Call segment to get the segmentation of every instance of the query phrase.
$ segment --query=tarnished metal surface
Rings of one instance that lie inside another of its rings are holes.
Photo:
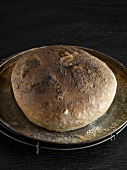
[[[127,122],[127,70],[118,62],[110,57],[96,51],[90,50],[91,49],[80,48],[87,51],[97,57],[103,61],[111,68],[115,75],[117,80],[118,84],[117,92],[114,100],[111,106],[107,112],[101,118],[85,127],[77,130],[61,133],[49,131],[45,129],[39,127],[33,124],[25,117],[23,113],[18,106],[14,98],[12,90],[10,78],[15,62],[21,57],[23,53],[28,53],[32,50],[36,50],[37,49],[32,49],[16,55],[5,61],[0,67],[0,121],[10,129],[22,135],[32,139],[37,139],[35,140],[41,141],[59,144],[86,144],[97,141],[106,137],[110,135],[116,131],[121,127]]]

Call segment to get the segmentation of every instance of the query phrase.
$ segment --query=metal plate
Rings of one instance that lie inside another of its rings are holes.
[[[84,50],[90,53],[103,61],[111,68],[115,75],[118,83],[118,86],[114,101],[106,113],[102,117],[85,127],[77,130],[61,133],[49,131],[45,129],[39,127],[30,122],[24,115],[18,106],[13,95],[10,78],[11,77],[11,73],[16,62],[20,58],[25,54],[32,53],[35,51],[46,47],[39,47],[22,52],[15,55],[11,57],[4,62],[0,66],[0,114],[1,132],[14,139],[30,145],[44,147],[44,148],[61,149],[79,149],[88,147],[93,146],[113,138],[127,125],[127,71],[125,67],[121,64],[112,58],[106,55],[99,52],[93,50],[80,47],[77,47]]]

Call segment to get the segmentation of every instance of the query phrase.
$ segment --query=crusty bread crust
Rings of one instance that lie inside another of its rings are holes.
[[[11,79],[13,92],[16,100],[19,106],[22,110],[28,119],[35,124],[49,130],[60,132],[68,131],[80,128],[85,126],[94,121],[103,115],[107,111],[111,104],[114,98],[116,92],[117,84],[116,79],[113,73],[109,67],[105,63],[93,56],[84,51],[74,47],[68,46],[59,45],[57,46],[49,46],[42,48],[40,48],[25,54],[23,56],[16,64],[12,72]]]

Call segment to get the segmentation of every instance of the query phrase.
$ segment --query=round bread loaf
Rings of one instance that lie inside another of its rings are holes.
[[[113,73],[109,67],[103,62],[95,57],[84,51],[75,47],[69,46],[58,45],[54,46],[49,46],[42,48],[37,49],[30,52],[24,53],[22,58],[17,62],[12,72],[11,79],[13,92],[16,100],[19,106],[29,120],[35,124],[44,128],[54,131],[59,132],[63,132],[77,129],[85,126],[94,121],[103,115],[107,111],[111,104],[114,98],[116,92],[117,84],[116,79]]]

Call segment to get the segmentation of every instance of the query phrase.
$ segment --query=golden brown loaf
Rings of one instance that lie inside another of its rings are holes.
[[[92,122],[103,115],[107,111],[113,100],[116,92],[117,84],[114,74],[106,64],[100,60],[84,51],[74,47],[70,46],[65,46],[62,45],[58,46],[48,46],[43,48],[37,49],[27,53],[24,53],[23,57],[17,62],[13,70],[11,78],[14,95],[17,102],[19,106],[29,120],[35,124],[44,128],[55,131],[60,132],[68,131],[80,128],[85,126]]]

